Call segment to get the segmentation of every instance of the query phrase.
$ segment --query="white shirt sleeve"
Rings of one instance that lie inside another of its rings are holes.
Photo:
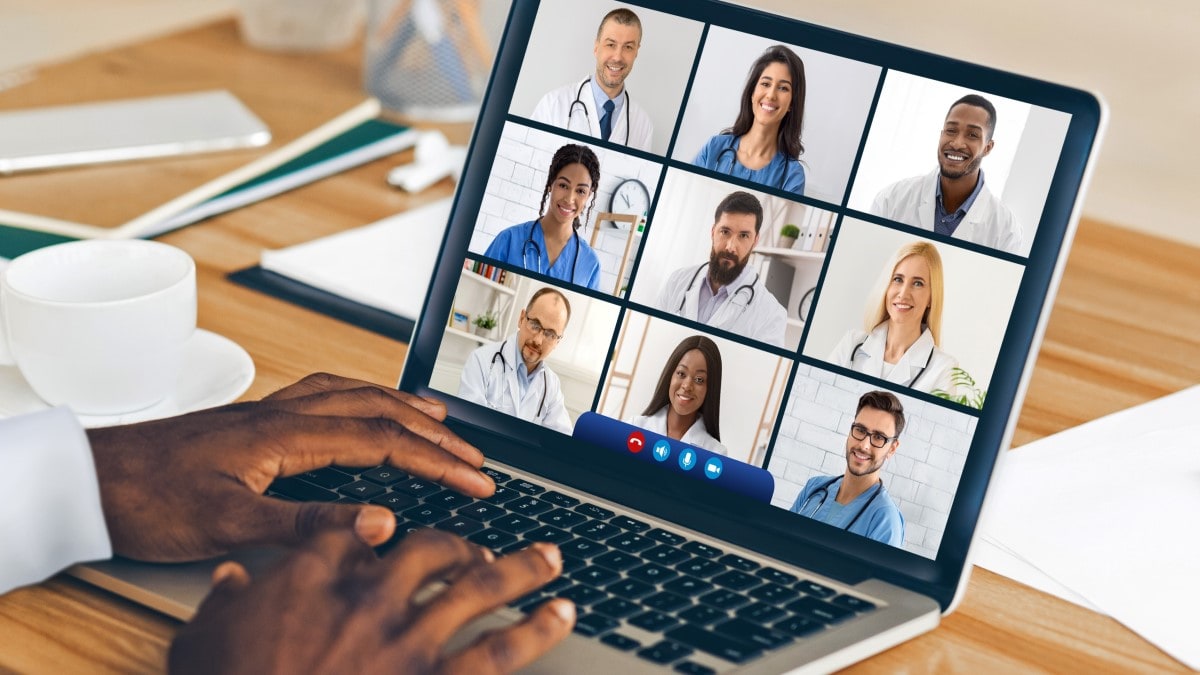
[[[5,503],[0,512],[0,594],[24,585],[39,582],[75,563],[112,557],[112,549],[103,514],[93,457],[84,429],[67,408],[56,409],[0,420],[0,492]]]

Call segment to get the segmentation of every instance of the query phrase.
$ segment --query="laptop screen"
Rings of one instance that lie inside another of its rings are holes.
[[[534,445],[585,475],[600,452],[607,467],[637,466],[635,483],[657,475],[675,500],[709,506],[717,493],[772,530],[887,562],[908,576],[960,570],[994,461],[1006,438],[1066,241],[1100,112],[1094,97],[1072,90],[717,3],[518,2],[514,5],[427,304],[410,350],[402,388],[445,398],[456,420]]]

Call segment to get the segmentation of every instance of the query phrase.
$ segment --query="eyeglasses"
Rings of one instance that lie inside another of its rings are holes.
[[[881,433],[867,429],[865,426],[856,423],[851,425],[850,430],[850,436],[855,439],[860,441],[870,437],[870,444],[876,448],[883,448],[890,442],[895,440],[899,437],[889,437]]]
[[[540,333],[548,340],[555,342],[561,340],[563,336],[550,329],[544,328],[541,322],[536,319],[527,316],[525,320],[530,328],[536,333]]]

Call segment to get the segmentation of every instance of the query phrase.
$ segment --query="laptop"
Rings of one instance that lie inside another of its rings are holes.
[[[508,623],[552,595],[571,597],[580,608],[576,633],[529,669],[533,672],[770,672],[838,669],[933,629],[961,598],[968,578],[971,541],[996,463],[1008,446],[1070,243],[1104,118],[1104,106],[1089,93],[718,2],[514,0],[423,310],[412,337],[399,389],[446,400],[451,428],[484,451],[500,490],[492,500],[472,500],[394,471],[336,467],[277,482],[271,492],[284,497],[373,501],[394,506],[402,532],[437,526],[506,552],[539,538],[558,542],[567,562],[562,579],[494,614],[475,629]],[[211,564],[159,566],[113,561],[76,568],[75,574],[175,616],[187,618],[207,590]],[[277,553],[243,554],[253,567]]]

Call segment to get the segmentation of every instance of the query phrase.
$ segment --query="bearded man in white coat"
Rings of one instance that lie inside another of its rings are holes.
[[[618,8],[605,15],[598,29],[594,47],[596,72],[587,78],[564,85],[544,95],[532,112],[532,119],[644,151],[650,151],[653,129],[649,116],[642,107],[632,102],[624,84],[634,65],[640,46],[642,34],[641,22],[635,13],[625,8]]]
[[[870,209],[872,214],[912,226],[1019,255],[1027,254],[1021,227],[1010,210],[986,188],[981,162],[992,150],[996,116],[994,105],[982,96],[970,93],[956,101],[948,111],[939,140],[937,154],[938,168],[928,174],[905,179],[886,187],[877,194]]]

